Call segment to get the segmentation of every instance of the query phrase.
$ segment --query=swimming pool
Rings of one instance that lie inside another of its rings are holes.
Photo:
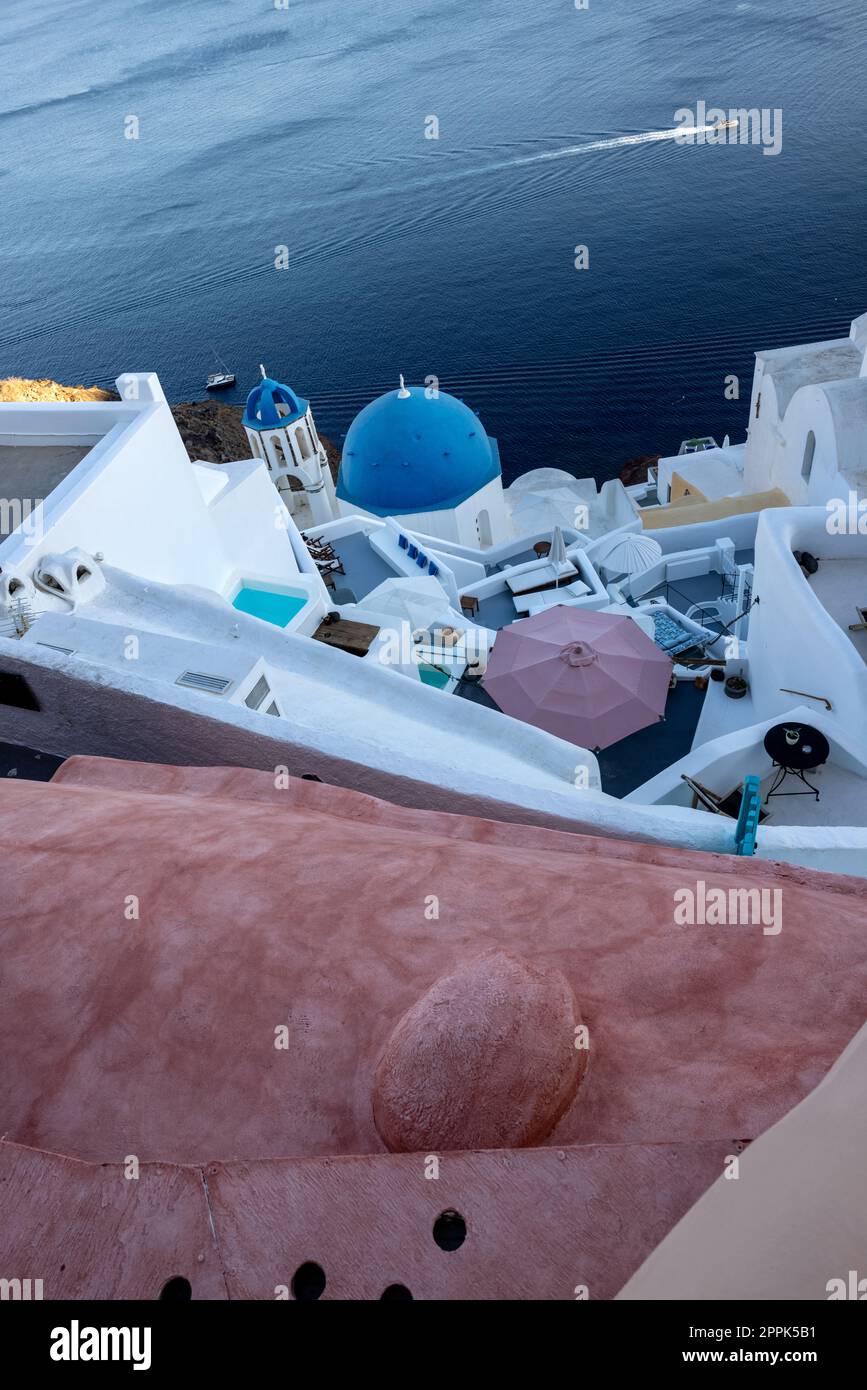
[[[306,604],[308,598],[285,591],[279,591],[242,586],[232,600],[232,605],[240,611],[249,614],[278,627],[285,627]]]
[[[421,682],[439,689],[444,689],[449,683],[450,679],[449,674],[425,663],[419,663],[419,673]]]

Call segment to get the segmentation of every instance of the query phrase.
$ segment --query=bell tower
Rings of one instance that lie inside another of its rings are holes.
[[[314,523],[322,524],[335,518],[336,512],[334,488],[326,454],[317,434],[310,403],[296,395],[289,387],[267,376],[264,366],[260,366],[261,379],[249,394],[243,420],[252,455],[265,461],[275,485],[288,506],[291,493],[290,476],[298,480],[307,496]]]

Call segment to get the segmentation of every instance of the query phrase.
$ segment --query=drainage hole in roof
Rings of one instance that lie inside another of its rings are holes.
[[[185,1277],[177,1276],[168,1280],[161,1289],[159,1296],[159,1301],[190,1301],[192,1297],[191,1284]]]
[[[459,1213],[453,1210],[445,1210],[436,1220],[433,1227],[434,1240],[441,1249],[448,1252],[452,1252],[458,1249],[464,1242],[467,1232],[466,1223]]]
[[[320,1298],[326,1286],[326,1275],[320,1266],[312,1262],[305,1262],[296,1271],[291,1282],[291,1288],[294,1299],[298,1301],[315,1301]]]
[[[394,1300],[413,1301],[413,1296],[410,1290],[405,1286],[401,1284],[393,1284],[388,1286],[380,1296],[380,1301]]]

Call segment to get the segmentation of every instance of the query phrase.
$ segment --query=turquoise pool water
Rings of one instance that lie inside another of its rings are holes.
[[[420,678],[421,682],[435,687],[441,689],[448,685],[450,678],[447,673],[441,671],[425,663],[420,663],[419,670]]]
[[[233,607],[243,612],[280,627],[285,627],[305,605],[308,599],[288,593],[247,587],[242,587],[232,601]]]

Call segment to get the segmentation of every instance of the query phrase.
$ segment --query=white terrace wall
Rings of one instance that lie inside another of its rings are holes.
[[[261,462],[255,459],[222,465],[193,465],[199,476],[205,470],[225,476],[226,484],[208,504],[208,511],[215,534],[231,568],[231,578],[245,578],[262,582],[277,580],[290,582],[302,572],[311,576],[312,590],[327,602],[328,596],[317,569],[291,517]]]
[[[751,549],[754,545],[759,517],[764,513],[753,512],[739,515],[734,515],[704,522],[675,527],[660,528],[649,533],[660,545],[665,554],[713,545],[720,537],[731,538],[737,550]]]
[[[242,766],[264,769],[286,766],[291,775],[315,774],[323,780],[379,796],[396,803],[624,839],[723,853],[733,852],[733,823],[721,817],[674,807],[630,806],[595,791],[580,792],[564,783],[563,791],[546,792],[542,808],[527,791],[520,801],[509,799],[519,788],[482,765],[463,789],[428,780],[425,758],[410,751],[369,763],[362,759],[378,752],[363,736],[346,730],[321,730],[314,741],[292,721],[290,698],[287,719],[279,721],[241,706],[221,703],[218,718],[212,696],[174,686],[171,704],[162,699],[158,684],[130,671],[123,686],[106,684],[104,668],[32,645],[0,639],[0,671],[25,677],[40,704],[39,711],[2,707],[5,736],[12,741],[63,756],[79,753],[190,766]],[[447,705],[446,697],[359,662],[362,678],[394,681],[393,697],[415,702],[429,695]],[[544,737],[536,740],[541,754],[549,744],[558,755],[557,741]],[[339,658],[340,654],[323,647],[317,656]],[[521,736],[531,742],[538,731],[527,728]],[[477,714],[492,715],[479,707]]]
[[[43,534],[36,538],[13,534],[0,548],[1,561],[29,572],[40,555],[80,546],[91,553],[102,552],[107,561],[141,576],[169,583],[192,583],[219,590],[232,566],[221,544],[169,408],[158,399],[135,408],[127,407],[122,418],[55,489],[43,507]],[[47,426],[43,406],[16,407],[16,412],[32,411],[32,443]],[[91,426],[101,413],[98,406],[83,406],[82,414]],[[104,417],[111,423],[123,408],[107,402]],[[77,405],[61,407],[67,421]],[[5,434],[3,416],[0,412],[0,435]]]
[[[763,718],[790,710],[797,697],[782,692],[782,687],[825,697],[833,704],[832,718],[855,740],[863,729],[867,704],[867,665],[809,586],[792,554],[794,550],[806,550],[821,559],[867,558],[867,535],[828,535],[826,508],[772,509],[763,515],[757,537],[753,594],[759,599],[751,614],[748,644],[751,689],[755,711]],[[824,704],[815,702],[816,712],[824,712]],[[853,621],[857,594],[852,594]]]

